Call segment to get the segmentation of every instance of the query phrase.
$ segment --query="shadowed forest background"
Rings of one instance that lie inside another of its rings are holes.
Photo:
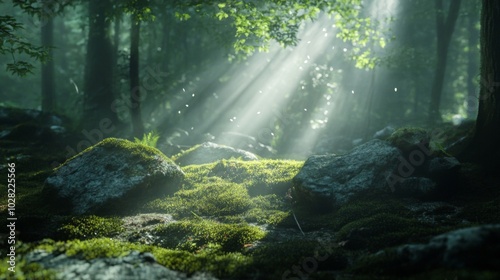
[[[125,1],[120,4],[91,3],[89,11],[85,3],[48,1],[39,11],[24,10],[4,2],[2,10],[23,22],[25,26],[15,32],[34,45],[48,47],[44,67],[28,59],[34,68],[19,68],[20,77],[7,71],[1,73],[2,84],[1,101],[3,106],[38,109],[63,115],[71,120],[76,131],[99,129],[99,122],[107,118],[113,131],[92,135],[91,140],[115,135],[141,137],[143,133],[155,130],[174,144],[190,145],[221,138],[225,132],[243,133],[283,155],[297,154],[303,156],[321,151],[326,142],[347,149],[350,141],[371,138],[374,133],[388,126],[395,128],[405,125],[432,125],[445,122],[457,125],[476,118],[479,95],[479,27],[480,7],[477,1],[451,4],[432,1],[370,1],[356,4],[339,1],[336,5],[347,10],[343,18],[325,15],[314,9],[303,9],[309,2],[289,4],[280,11],[252,15],[251,1],[240,16],[231,13],[231,5],[237,7],[237,1],[225,4],[186,2]],[[1,57],[3,64],[21,62],[27,54],[15,54]],[[281,14],[288,9],[302,15],[300,19]],[[3,43],[4,50],[19,47],[15,44]],[[271,22],[273,16],[286,18]],[[314,21],[305,20],[314,16]]]

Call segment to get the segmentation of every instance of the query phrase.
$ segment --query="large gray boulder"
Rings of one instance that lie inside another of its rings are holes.
[[[124,210],[132,208],[145,200],[157,197],[174,191],[178,180],[184,176],[183,171],[157,149],[138,144],[125,140],[113,138],[107,138],[94,146],[87,149],[57,168],[55,172],[45,180],[44,193],[60,201],[62,206],[67,206],[72,214],[85,214]]]
[[[303,200],[320,207],[326,209],[339,207],[346,203],[357,194],[375,189],[387,191],[391,190],[388,184],[387,179],[393,172],[397,168],[401,154],[398,149],[384,141],[375,139],[355,148],[348,154],[339,156],[333,155],[319,155],[310,157],[293,180],[295,195],[299,200]]]
[[[183,166],[195,164],[204,164],[218,161],[223,159],[238,158],[247,161],[258,160],[258,157],[254,154],[247,151],[242,150],[233,148],[228,146],[216,144],[211,142],[207,142],[196,146],[182,153],[175,157],[175,162],[180,165]]]
[[[97,258],[88,260],[74,256],[68,256],[65,254],[49,253],[42,250],[36,250],[29,253],[25,257],[29,263],[37,263],[46,269],[50,269],[56,273],[56,279],[63,279],[82,280],[87,279],[104,280],[127,279],[163,279],[180,280],[184,279],[197,280],[215,280],[218,279],[206,273],[198,273],[190,277],[187,276],[183,273],[171,270],[157,263],[155,258],[150,252],[143,253],[136,251],[132,251],[128,256],[113,258]]]
[[[462,269],[467,268],[496,269],[500,266],[500,245],[497,240],[500,240],[500,224],[494,224],[460,229],[439,235],[433,238],[426,244],[410,244],[401,246],[396,249],[397,257],[407,266],[419,268],[430,266],[446,267]]]

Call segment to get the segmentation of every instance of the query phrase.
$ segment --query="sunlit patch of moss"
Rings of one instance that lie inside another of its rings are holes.
[[[145,206],[145,209],[149,211],[160,211],[169,213],[178,218],[196,215],[203,216],[215,216],[239,214],[244,212],[251,206],[250,198],[245,187],[234,183],[228,182],[215,177],[205,178],[191,187],[188,187],[178,191],[172,196],[152,201]]]
[[[47,240],[35,248],[49,252],[64,253],[69,256],[73,256],[86,259],[121,257],[128,255],[131,251],[146,252],[152,253],[159,264],[176,271],[180,271],[189,274],[202,271],[209,272],[217,277],[237,279],[246,273],[248,268],[252,263],[252,257],[244,255],[238,252],[228,253],[221,251],[220,245],[209,244],[195,253],[187,252],[189,251],[167,249],[159,247],[147,245],[142,245],[126,242],[118,241],[108,238],[99,238],[82,241],[77,240],[62,242],[56,242]]]
[[[160,158],[169,163],[175,163],[165,155],[159,150],[153,147],[148,146],[141,144],[132,142],[124,139],[114,138],[106,138],[100,142],[95,145],[88,148],[84,150],[80,153],[72,157],[66,161],[63,165],[65,164],[74,158],[77,157],[94,149],[97,148],[105,147],[111,151],[116,150],[124,150],[128,151],[132,155],[137,156],[143,160],[148,161]]]
[[[254,222],[260,224],[267,224],[276,226],[281,224],[287,219],[291,217],[291,214],[288,210],[287,212],[278,210],[267,210],[259,208],[253,208],[245,213],[245,220],[248,222]]]
[[[287,205],[282,197],[280,197],[274,194],[264,195],[265,196],[260,195],[252,198],[251,200],[252,204],[251,209],[244,213],[244,217],[247,222],[262,224],[267,224],[276,226],[282,224],[291,215],[290,210],[290,205]]]
[[[123,225],[123,221],[118,218],[107,218],[90,215],[92,216],[78,217],[73,217],[70,222],[64,225],[59,229],[59,233],[65,238],[70,239],[87,239],[101,237],[111,237],[115,236],[124,231]]]
[[[249,192],[252,196],[261,194],[278,193],[283,194],[290,186],[291,181],[303,165],[303,162],[290,160],[271,160],[249,161],[226,160],[222,160],[215,165],[209,174],[212,176],[217,176],[230,181],[243,184],[248,188]]]
[[[226,224],[208,220],[197,219],[195,220],[187,220],[159,226],[155,229],[155,234],[165,237],[161,243],[163,247],[170,248],[176,248],[191,251],[196,251],[206,246],[210,243],[214,243],[221,246],[221,250],[228,252],[241,251],[245,245],[261,239],[265,236],[265,232],[257,227],[246,224]]]
[[[290,206],[285,204],[283,192],[288,188],[293,177],[298,171],[303,163],[292,161],[264,160],[260,161],[235,161],[229,160],[216,163],[199,165],[191,165],[184,168],[185,176],[182,188],[172,196],[155,200],[145,206],[146,211],[160,211],[170,213],[177,218],[198,216],[209,216],[214,217],[244,215],[248,222],[253,222],[278,224],[283,219],[288,216],[288,210]],[[254,194],[252,198],[248,193],[259,188],[266,191],[260,191],[266,195]],[[277,192],[280,194],[269,194],[270,192]],[[277,190],[277,186],[283,189]]]

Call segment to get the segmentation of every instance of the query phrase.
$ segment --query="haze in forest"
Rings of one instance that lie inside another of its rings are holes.
[[[271,40],[268,52],[259,52],[258,47],[249,56],[234,51],[235,35],[231,21],[209,11],[197,12],[188,7],[180,12],[171,5],[160,8],[152,4],[150,14],[141,19],[138,52],[140,103],[139,121],[141,129],[134,131],[133,108],[138,106],[130,102],[131,30],[133,16],[121,10],[104,22],[110,50],[89,56],[92,44],[102,51],[104,42],[92,43],[90,34],[89,11],[84,3],[69,5],[51,18],[52,40],[52,57],[48,59],[53,67],[50,111],[68,117],[79,131],[99,129],[99,121],[89,119],[100,110],[89,107],[87,92],[99,90],[96,80],[105,75],[98,73],[88,73],[89,64],[96,63],[96,69],[112,68],[111,85],[112,99],[103,99],[112,115],[116,112],[118,118],[111,123],[117,130],[103,137],[118,135],[129,138],[155,130],[168,142],[187,147],[207,141],[219,141],[235,146],[252,139],[285,157],[303,158],[311,154],[324,152],[324,146],[333,142],[337,147],[336,152],[346,151],[355,144],[372,138],[377,131],[409,125],[428,126],[446,121],[456,125],[476,117],[479,82],[479,4],[465,1],[456,15],[456,21],[439,27],[436,23],[440,14],[446,19],[453,17],[451,5],[438,13],[433,1],[385,1],[363,1],[356,21],[340,30],[334,17],[322,13],[317,19],[305,21],[298,26],[297,44],[285,46]],[[32,73],[22,78],[4,70],[0,75],[1,84],[0,105],[20,108],[43,109],[41,67],[36,63]],[[26,27],[19,32],[34,45],[43,44],[41,30],[47,29],[47,19],[38,19],[7,3],[2,3],[2,11],[15,16]],[[12,63],[12,56],[0,56],[1,64]],[[449,34],[449,43],[443,53],[441,49]],[[345,40],[346,30],[356,38]],[[17,60],[25,57],[16,53]]]

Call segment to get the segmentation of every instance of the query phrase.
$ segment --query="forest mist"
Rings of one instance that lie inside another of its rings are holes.
[[[363,1],[359,8],[361,21],[350,29],[357,40],[343,40],[333,16],[322,15],[299,26],[296,45],[284,46],[273,41],[267,51],[243,55],[234,50],[234,32],[230,21],[210,16],[209,12],[196,13],[188,9],[189,18],[179,18],[177,10],[169,6],[154,10],[154,19],[141,21],[139,48],[139,77],[141,117],[145,132],[156,131],[170,142],[187,146],[223,138],[227,133],[252,137],[281,154],[300,158],[321,151],[326,142],[349,148],[351,142],[370,139],[377,132],[389,126],[395,128],[407,125],[432,126],[431,94],[439,56],[436,50],[439,34],[435,19],[440,13],[432,1]],[[77,130],[99,128],[98,123],[85,125],[85,78],[88,48],[89,18],[86,4],[81,3],[68,6],[52,18],[54,35],[51,60],[54,65],[53,112],[70,118]],[[479,81],[479,3],[464,2],[458,14],[449,45],[439,107],[440,119],[436,123],[447,122],[456,124],[476,118]],[[130,107],[137,106],[130,101],[129,71],[131,19],[125,12],[109,19],[108,33],[113,53],[113,102],[110,110],[117,113],[116,135],[132,138]],[[37,66],[29,76],[19,77],[7,72],[1,72],[0,106],[42,109],[41,67]],[[2,2],[2,10],[13,15],[25,25],[22,35],[35,44],[41,40],[40,28],[46,22],[25,14],[21,9]],[[239,137],[224,142],[237,146]],[[13,58],[2,55],[1,63],[7,63]],[[98,63],[103,57],[93,57]]]

